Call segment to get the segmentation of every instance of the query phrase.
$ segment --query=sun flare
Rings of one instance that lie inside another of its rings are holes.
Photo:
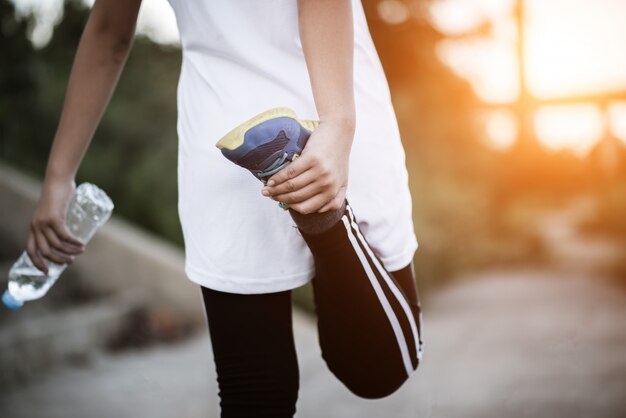
[[[542,106],[543,99],[623,91],[626,100],[626,55],[624,51],[626,35],[626,2],[618,0],[525,0],[524,4],[525,18],[525,47],[524,51],[526,80],[529,94],[536,99],[538,108],[534,115],[536,137],[549,148],[567,147],[584,154],[597,141],[608,133],[626,140],[626,112],[623,105],[603,109],[592,103],[574,103],[568,107]],[[435,25],[446,34],[456,35],[465,32],[486,20],[492,25],[491,37],[446,40],[441,43],[438,53],[441,58],[457,72],[471,82],[479,96],[488,104],[511,103],[516,101],[520,90],[516,51],[517,31],[513,12],[514,0],[442,0],[434,3],[431,11]],[[510,142],[512,125],[502,113],[486,118],[485,131],[496,148]]]

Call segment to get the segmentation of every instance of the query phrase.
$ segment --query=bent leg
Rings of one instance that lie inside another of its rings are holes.
[[[270,417],[274,418],[291,417],[295,414],[299,383],[299,373],[292,329],[291,295],[290,291],[267,294],[233,294],[216,291],[201,286],[216,366],[222,418],[249,417]]]
[[[318,320],[319,338],[323,357],[329,368],[353,393],[366,398],[379,398],[389,395],[401,386],[418,366],[422,354],[420,306],[411,264],[397,272],[391,273],[386,270],[361,233],[349,203],[340,221],[327,231],[319,234],[308,234],[300,230],[315,259],[316,276],[313,282],[314,296]]]

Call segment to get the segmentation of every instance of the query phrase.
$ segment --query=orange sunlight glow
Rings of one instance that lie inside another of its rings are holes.
[[[626,55],[624,51],[626,36],[626,0],[525,0],[525,70],[529,93],[539,100],[560,97],[616,91],[626,91]],[[478,95],[487,103],[495,105],[515,102],[519,93],[519,79],[516,53],[517,31],[513,12],[514,0],[441,0],[433,2],[431,18],[437,28],[451,37],[441,43],[437,51],[440,58],[456,72],[470,81]],[[609,130],[612,134],[626,141],[626,103],[610,105],[606,116],[594,103],[568,106],[540,106],[534,115],[535,133],[541,142],[553,149],[567,147],[582,155]],[[492,145],[500,149],[510,141],[512,123],[501,113],[493,113],[485,119],[485,129]],[[488,37],[471,36],[471,30],[487,21],[492,28]]]
[[[611,131],[614,135],[626,143],[626,101],[622,101],[620,102],[615,102],[609,106],[609,123]]]
[[[518,129],[517,121],[513,112],[505,109],[498,109],[488,113],[485,123],[486,131],[489,142],[491,146],[497,149],[505,149],[510,147],[515,141]]]
[[[535,111],[534,122],[537,136],[548,148],[557,149],[567,147],[572,148],[577,154],[582,155],[589,151],[594,144],[603,137],[604,119],[599,107],[593,104],[582,104],[578,105],[558,106],[544,106]]]
[[[578,93],[609,91],[617,89],[626,89],[626,55],[624,51],[626,35],[626,2],[619,0],[526,0],[527,42],[526,66],[530,90],[535,95],[543,98]]]

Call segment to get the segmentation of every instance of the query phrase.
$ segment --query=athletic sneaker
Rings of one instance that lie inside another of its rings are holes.
[[[319,125],[318,121],[298,119],[294,111],[288,108],[273,108],[261,113],[238,126],[219,140],[216,144],[224,156],[234,163],[250,171],[254,176],[265,184],[270,176],[279,171],[299,156],[312,132]],[[289,207],[281,202],[280,206],[284,209]]]

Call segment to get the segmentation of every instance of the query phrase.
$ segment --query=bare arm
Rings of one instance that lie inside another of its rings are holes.
[[[81,38],[73,64],[60,120],[49,155],[42,193],[30,226],[27,242],[27,253],[37,268],[47,272],[41,256],[58,263],[72,263],[73,255],[83,252],[82,243],[67,230],[64,223],[69,201],[76,187],[74,178],[98,124],[114,90],[132,43],[136,21],[141,0],[97,0],[93,7]]]
[[[62,113],[49,158],[46,177],[51,176],[56,178],[73,179],[104,111],[111,97],[125,61],[133,39],[136,20],[141,0],[97,0],[94,5],[79,44],[71,72]]]
[[[355,129],[355,112],[353,74],[354,31],[351,0],[298,0],[298,8],[300,36],[316,107],[321,123],[312,134],[300,158],[269,179],[268,186],[264,190],[276,200],[289,204],[295,210],[302,213],[322,212],[340,209],[347,190],[349,156]]]
[[[299,25],[301,41],[309,74],[317,111],[321,121],[335,120],[340,121],[350,127],[354,125],[355,117],[353,85],[353,50],[354,46],[352,9],[350,0],[298,0]]]

